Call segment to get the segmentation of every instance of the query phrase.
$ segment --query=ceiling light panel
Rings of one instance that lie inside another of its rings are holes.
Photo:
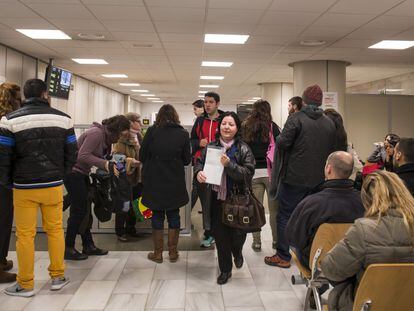
[[[203,61],[202,64],[202,66],[207,67],[231,67],[233,64],[233,62],[229,62],[211,61]]]
[[[148,97],[148,99],[153,100],[160,100],[160,98],[154,97]]]
[[[200,88],[219,88],[219,85],[199,85]]]
[[[156,95],[152,94],[141,94],[141,96],[148,97],[153,97]]]
[[[130,91],[133,92],[143,93],[150,92],[147,90],[134,89]]]
[[[156,100],[152,102],[156,103],[163,103],[165,101],[158,100]]]
[[[391,40],[390,40],[383,40],[369,47],[371,49],[391,49],[400,50],[407,49],[414,46],[414,41]]]
[[[200,79],[203,80],[223,80],[224,78],[224,76],[200,76]]]
[[[108,78],[127,78],[129,77],[125,74],[102,74],[103,77]]]
[[[119,83],[120,86],[140,86],[140,84],[138,83]]]
[[[16,30],[24,35],[29,37],[33,39],[40,39],[59,40],[71,40],[71,37],[59,30],[51,30],[31,29],[16,29]]]
[[[245,44],[249,37],[249,35],[240,35],[220,34],[205,34],[204,42],[207,43],[231,44]]]
[[[104,60],[105,59],[84,59],[72,58],[73,61],[79,64],[88,64],[101,65],[105,65],[109,63]]]

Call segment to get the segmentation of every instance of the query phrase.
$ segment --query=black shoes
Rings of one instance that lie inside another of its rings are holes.
[[[229,279],[231,278],[232,274],[231,272],[223,272],[218,276],[217,281],[217,283],[220,285],[226,284]]]
[[[101,256],[106,255],[108,254],[108,250],[101,249],[96,247],[96,246],[92,244],[93,245],[86,246],[86,247],[84,246],[82,253],[89,256]]]
[[[79,252],[73,247],[68,247],[66,246],[64,258],[66,260],[72,260],[76,261],[85,260],[89,257],[88,256]]]
[[[243,266],[244,260],[243,256],[238,257],[240,258],[234,258],[234,263],[237,269],[239,269]]]

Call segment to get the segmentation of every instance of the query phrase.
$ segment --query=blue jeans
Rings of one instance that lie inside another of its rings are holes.
[[[289,252],[289,245],[286,240],[285,233],[285,229],[291,215],[300,201],[307,196],[310,190],[309,188],[300,186],[295,186],[284,183],[281,183],[278,196],[279,204],[279,208],[277,216],[277,241],[276,254],[282,259],[287,261],[291,261],[291,256]]]
[[[151,219],[152,221],[152,229],[157,230],[163,230],[164,228],[164,224],[165,216],[167,216],[168,226],[169,229],[180,229],[180,218],[179,209],[175,209],[173,210],[172,210],[153,211],[153,215]]]

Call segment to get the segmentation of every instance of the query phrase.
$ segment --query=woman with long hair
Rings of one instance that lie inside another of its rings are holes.
[[[221,156],[220,161],[224,168],[220,185],[207,185],[206,195],[208,202],[205,207],[205,214],[212,216],[205,221],[210,222],[217,249],[219,266],[221,272],[217,279],[217,284],[225,284],[231,278],[232,272],[232,258],[233,256],[236,268],[241,268],[244,261],[242,253],[243,246],[246,239],[246,233],[241,230],[231,228],[223,224],[222,219],[222,203],[232,194],[232,190],[236,188],[240,191],[244,191],[246,186],[246,182],[250,184],[254,173],[254,157],[252,152],[247,144],[241,140],[240,134],[241,124],[236,112],[225,112],[219,120],[217,137],[215,141],[210,143],[208,146],[221,147],[225,150]],[[202,152],[202,157],[198,159],[194,169],[194,176],[196,176],[199,183],[205,184],[207,177],[205,172],[203,171],[208,147]]]
[[[179,117],[175,109],[172,105],[166,104],[161,107],[157,115],[156,120],[153,126],[149,127],[144,137],[139,154],[139,160],[143,163],[142,174],[143,189],[142,196],[142,203],[153,211],[152,220],[152,232],[154,247],[154,251],[148,254],[148,259],[158,263],[162,263],[164,221],[166,216],[168,223],[168,244],[169,258],[170,262],[176,262],[179,256],[177,248],[179,236],[180,224],[180,219],[179,208],[185,206],[189,201],[185,180],[185,166],[191,164],[191,152],[189,134],[180,124]]]
[[[253,105],[252,110],[245,120],[242,125],[242,138],[249,146],[253,153],[255,160],[255,173],[253,177],[252,185],[253,193],[262,204],[264,199],[264,194],[266,191],[268,197],[269,219],[273,238],[272,247],[276,247],[277,240],[276,217],[278,205],[276,200],[272,200],[269,194],[270,188],[270,177],[268,173],[269,170],[266,159],[269,146],[272,140],[274,141],[280,133],[278,125],[272,121],[270,102],[263,100],[258,100]],[[253,238],[252,249],[255,251],[261,251],[261,232],[253,232]]]
[[[16,280],[16,274],[5,272],[12,269],[14,263],[10,260],[7,260],[13,220],[13,198],[11,185],[0,185],[0,283],[8,283]],[[18,109],[21,103],[21,98],[20,87],[13,83],[7,83],[7,82],[0,85],[0,119],[7,114]],[[1,136],[0,138],[0,145],[1,143]]]
[[[366,176],[363,183],[361,194],[362,202],[366,211],[364,218],[358,219],[348,231],[344,239],[337,244],[323,259],[321,265],[322,271],[329,280],[336,282],[334,287],[329,296],[329,310],[348,310],[352,309],[354,294],[366,269],[370,264],[379,263],[414,263],[414,199],[402,180],[394,173],[383,171],[377,171]]]

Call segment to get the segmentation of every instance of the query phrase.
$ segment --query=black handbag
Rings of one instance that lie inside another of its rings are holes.
[[[263,204],[255,197],[250,186],[245,179],[244,187],[244,191],[241,192],[233,187],[233,189],[230,196],[222,203],[222,221],[225,225],[235,229],[239,229],[245,232],[256,232],[261,230],[261,229],[266,223],[265,213]]]

